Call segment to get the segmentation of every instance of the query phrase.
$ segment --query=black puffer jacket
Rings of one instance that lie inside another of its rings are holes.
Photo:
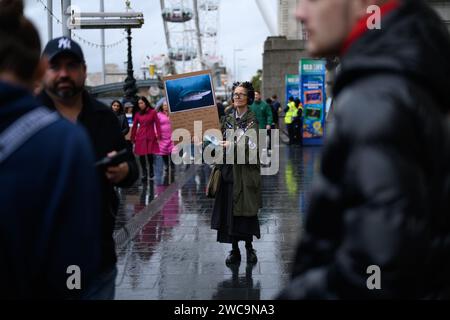
[[[450,285],[450,219],[448,183],[450,160],[446,114],[450,108],[450,39],[447,31],[437,15],[421,1],[404,0],[399,7],[383,17],[381,30],[368,31],[352,45],[341,61],[341,69],[335,85],[335,113],[323,153],[321,171],[314,186],[304,232],[296,256],[291,285],[279,295],[281,299],[364,298],[428,298],[449,297]],[[381,273],[381,290],[368,290],[367,281],[373,273],[366,269],[372,265],[379,266]]]

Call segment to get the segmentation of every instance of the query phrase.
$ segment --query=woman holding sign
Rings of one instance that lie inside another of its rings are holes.
[[[257,263],[256,251],[252,247],[253,235],[260,239],[260,228],[257,213],[262,206],[260,169],[257,146],[258,126],[255,114],[248,107],[253,103],[255,94],[252,84],[247,82],[233,84],[233,96],[234,110],[226,115],[222,121],[222,129],[224,133],[229,129],[233,129],[236,133],[234,138],[229,141],[220,141],[220,145],[225,148],[225,152],[234,152],[234,163],[226,163],[221,166],[221,177],[219,187],[216,194],[211,223],[211,228],[217,230],[217,241],[221,243],[232,243],[232,249],[226,260],[226,264],[240,264],[241,256],[238,244],[239,241],[245,241],[247,263]],[[238,164],[238,158],[239,144],[245,149],[245,164]],[[252,141],[246,136],[241,137],[245,140],[240,141],[238,132],[243,133],[255,133],[256,141]]]
[[[153,155],[160,153],[159,144],[159,138],[161,135],[160,123],[156,112],[145,97],[139,97],[138,102],[139,111],[135,116],[132,127],[131,138],[132,143],[135,144],[135,152],[139,157],[142,170],[142,182],[147,183],[147,165],[146,160],[148,160],[151,181],[154,177],[153,160]]]

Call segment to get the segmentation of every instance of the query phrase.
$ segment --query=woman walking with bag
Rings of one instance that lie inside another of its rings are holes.
[[[153,155],[160,153],[159,144],[159,138],[161,135],[160,123],[156,111],[151,106],[148,100],[144,97],[139,97],[138,102],[139,112],[136,113],[133,123],[131,135],[131,140],[134,145],[135,143],[135,152],[139,157],[142,170],[142,182],[147,184],[147,167],[146,160],[148,160],[150,175],[150,180],[154,180]]]
[[[262,205],[260,168],[258,154],[257,141],[251,142],[245,135],[245,154],[251,154],[248,149],[256,150],[256,161],[251,161],[249,157],[245,159],[245,164],[237,164],[237,153],[239,143],[235,144],[234,164],[222,164],[221,169],[221,178],[215,199],[211,224],[211,228],[217,230],[217,241],[221,243],[232,243],[232,249],[226,260],[227,265],[240,263],[241,257],[238,241],[245,241],[245,245],[247,257],[247,263],[257,263],[256,251],[252,247],[253,235],[260,239],[260,228],[257,214]],[[258,135],[258,124],[254,113],[249,108],[254,99],[254,90],[252,84],[248,82],[238,83],[233,84],[233,101],[235,110],[226,115],[222,122],[222,131],[229,129],[248,131],[253,129],[256,133],[256,140]],[[225,148],[225,152],[230,149],[232,141],[221,141],[220,145]]]

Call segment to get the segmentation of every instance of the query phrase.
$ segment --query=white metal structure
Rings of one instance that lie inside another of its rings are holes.
[[[301,23],[297,21],[293,12],[295,12],[300,0],[279,0],[278,7],[278,35],[285,36],[289,39],[307,40],[307,36],[303,29],[303,27]]]
[[[209,68],[216,62],[220,61],[216,53],[218,30],[219,0],[160,0],[162,16],[168,50],[168,56],[171,61],[171,73],[182,73]]]
[[[193,4],[191,0],[160,0],[162,16],[168,50],[168,56],[171,61],[171,69],[170,73],[181,73],[193,71],[199,68],[199,58],[197,53],[196,32],[195,26]]]
[[[198,0],[198,8],[200,24],[199,31],[202,47],[203,58],[203,62],[207,67],[211,67],[215,63],[220,63],[222,59],[218,54],[217,50],[217,46],[219,30],[219,17],[220,11],[219,0]]]

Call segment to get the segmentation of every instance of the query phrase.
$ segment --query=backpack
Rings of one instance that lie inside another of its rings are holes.
[[[61,118],[56,112],[51,111],[45,107],[39,107],[28,112],[15,121],[0,134],[0,164],[4,161],[16,151],[32,137],[38,132]]]

